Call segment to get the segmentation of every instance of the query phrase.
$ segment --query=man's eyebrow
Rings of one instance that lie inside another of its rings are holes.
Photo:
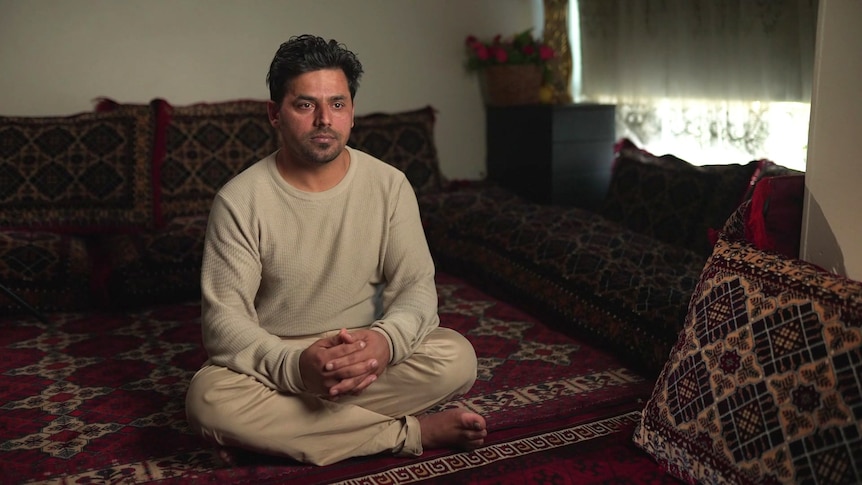
[[[309,95],[298,94],[296,97],[297,100],[302,100],[318,102],[319,98]],[[349,98],[348,96],[339,94],[340,95],[336,95],[326,98],[330,101],[341,101]]]

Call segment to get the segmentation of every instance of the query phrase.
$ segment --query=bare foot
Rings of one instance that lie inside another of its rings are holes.
[[[225,447],[219,446],[217,449],[217,453],[219,457],[224,463],[227,467],[233,467],[237,465],[238,458],[237,458],[235,450]]]
[[[422,447],[430,449],[437,448],[452,448],[475,449],[482,445],[487,434],[486,423],[483,417],[475,413],[460,408],[456,408],[418,417],[420,423]]]

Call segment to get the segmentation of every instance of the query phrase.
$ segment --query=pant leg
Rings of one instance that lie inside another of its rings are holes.
[[[253,378],[219,366],[205,366],[192,379],[186,400],[186,410],[191,427],[206,438],[223,445],[240,447],[263,453],[291,457],[300,461],[323,465],[349,458],[385,452],[406,455],[419,455],[422,451],[419,422],[412,415],[469,390],[476,378],[476,359],[474,349],[463,336],[449,329],[438,328],[427,337],[409,360],[386,369],[379,379],[358,396],[343,396],[336,403],[307,394],[293,395],[272,390]]]

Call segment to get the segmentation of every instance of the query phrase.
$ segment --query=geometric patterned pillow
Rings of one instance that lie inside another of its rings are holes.
[[[81,233],[110,232],[145,229],[154,226],[154,176],[158,168],[154,164],[154,117],[150,105],[123,106],[111,112],[83,113],[66,117],[0,117],[0,205],[0,227],[37,229]]]
[[[684,327],[642,415],[633,440],[673,474],[689,483],[862,483],[862,283],[825,272],[806,262],[756,250],[751,244],[720,237],[692,297]]]
[[[355,117],[348,145],[371,155],[403,171],[417,195],[422,194],[439,192],[443,184],[434,137],[435,112],[431,105],[420,109],[396,113],[376,113]]]
[[[160,107],[168,112],[169,122],[166,127],[165,140],[165,157],[161,169],[161,201],[160,208],[163,221],[167,222],[176,217],[203,215],[208,215],[211,202],[217,191],[231,178],[255,162],[269,155],[279,148],[279,136],[269,122],[266,107],[267,102],[262,100],[236,100],[213,103],[203,103],[184,106],[171,106],[162,100]]]
[[[746,238],[746,227],[749,216],[750,218],[751,204],[750,198],[741,203],[737,209],[730,215],[724,225],[720,230],[721,236],[729,240],[744,240],[750,243],[751,241]]]
[[[84,238],[73,235],[34,231],[2,230],[0,234],[0,284],[31,306],[43,312],[83,310],[92,305],[90,296],[91,264]],[[12,315],[27,314],[27,310],[7,295],[0,294],[0,315]]]
[[[749,186],[750,181],[759,163],[696,166],[670,155],[660,157],[616,158],[609,188],[601,209],[602,215],[635,231],[655,238],[708,256],[713,248],[708,236],[710,228],[719,228],[739,204]]]

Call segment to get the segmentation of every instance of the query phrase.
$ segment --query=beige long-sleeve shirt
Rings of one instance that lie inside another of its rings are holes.
[[[305,391],[299,369],[299,356],[303,349],[279,337],[305,336],[343,328],[373,328],[387,336],[392,354],[390,365],[407,359],[424,337],[439,324],[433,263],[422,228],[415,194],[402,172],[362,152],[348,148],[351,159],[346,176],[333,188],[323,192],[307,193],[290,186],[277,172],[275,153],[248,168],[225,185],[215,197],[209,218],[202,267],[202,338],[211,362],[254,377],[274,389],[294,393]]]

